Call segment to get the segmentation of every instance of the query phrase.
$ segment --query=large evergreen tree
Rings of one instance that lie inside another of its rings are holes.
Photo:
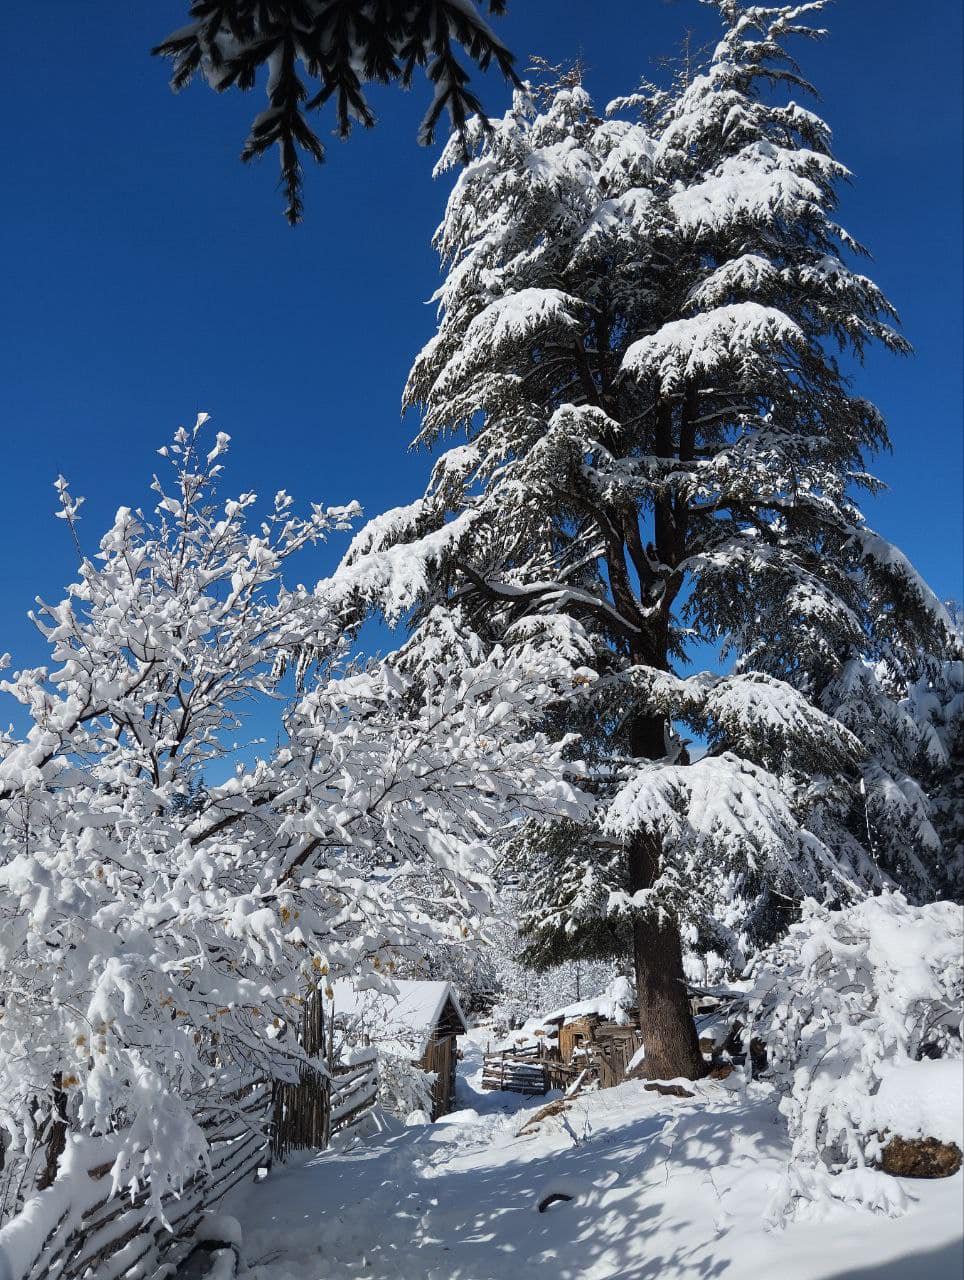
[[[959,623],[948,629],[939,651],[901,651],[883,642],[846,657],[826,684],[818,687],[819,703],[860,738],[863,751],[856,778],[837,790],[835,823],[844,839],[864,843],[903,889],[918,900],[937,895],[959,901],[964,893],[964,650]]]
[[[844,824],[839,790],[856,781],[861,742],[818,704],[816,694],[883,624],[892,646],[939,624],[940,609],[904,559],[864,524],[852,494],[874,488],[864,456],[887,441],[878,410],[852,390],[836,356],[875,341],[904,352],[890,306],[873,282],[846,264],[861,248],[834,220],[835,187],[847,172],[831,155],[827,125],[771,88],[807,88],[782,43],[787,36],[816,34],[799,22],[818,3],[765,9],[719,0],[724,35],[703,73],[667,92],[648,90],[612,105],[638,119],[599,118],[577,77],[517,97],[504,119],[471,125],[478,155],[456,181],[436,242],[449,271],[439,292],[439,329],[414,364],[404,400],[423,409],[420,444],[465,438],[440,456],[424,499],[374,522],[356,541],[341,572],[346,591],[397,616],[414,605],[417,618],[443,605],[485,644],[541,639],[573,661],[573,696],[563,713],[567,727],[580,729],[599,803],[595,825],[531,828],[525,850],[533,947],[545,960],[632,943],[649,1075],[696,1075],[703,1069],[683,985],[681,928],[726,947],[768,930],[777,901],[879,883],[888,871]],[[683,675],[693,641],[724,642],[739,660],[731,675]],[[687,726],[708,744],[706,755],[692,763],[679,733]],[[443,170],[457,159],[457,141],[442,157]]]

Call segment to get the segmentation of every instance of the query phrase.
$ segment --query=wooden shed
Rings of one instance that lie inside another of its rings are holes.
[[[432,1121],[452,1110],[455,1093],[457,1053],[457,1036],[467,1031],[467,1024],[452,983],[441,981],[395,980],[395,994],[370,990],[358,991],[346,980],[334,982],[334,1018],[351,1023],[352,1034],[382,1050],[407,1057],[418,1067],[437,1076],[433,1086]]]
[[[638,1009],[624,998],[624,1003],[618,1007],[605,995],[600,998],[571,1005],[546,1016],[542,1021],[550,1036],[553,1032],[560,1063],[574,1067],[587,1067],[599,1080],[602,1088],[612,1087],[624,1080],[627,1067],[642,1046],[642,1039],[638,1025]]]

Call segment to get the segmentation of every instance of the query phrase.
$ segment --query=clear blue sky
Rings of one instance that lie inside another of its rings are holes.
[[[399,421],[400,393],[411,359],[432,331],[433,310],[423,305],[438,281],[431,240],[449,184],[431,180],[433,157],[413,140],[428,90],[376,92],[380,126],[345,145],[331,139],[328,164],[307,174],[307,222],[294,231],[282,220],[274,157],[246,168],[236,158],[261,93],[217,97],[200,84],[174,98],[164,64],[148,56],[149,46],[183,21],[188,0],[85,4],[77,0],[3,4],[0,41],[7,52],[0,88],[5,129],[0,217],[0,409],[4,430],[0,484],[0,643],[19,663],[42,660],[43,650],[23,616],[36,593],[54,597],[73,570],[73,552],[63,523],[53,520],[55,475],[61,470],[88,500],[80,534],[91,551],[116,505],[145,503],[156,447],[203,408],[234,438],[227,480],[269,494],[283,485],[306,500],[360,501],[371,514],[419,493],[430,462],[405,451],[417,423]],[[961,0],[841,0],[827,12],[830,40],[800,50],[855,184],[844,195],[843,221],[874,253],[873,273],[897,305],[917,354],[907,361],[875,354],[858,376],[861,390],[882,405],[896,449],[876,465],[892,491],[871,506],[869,521],[903,546],[942,596],[961,596]],[[581,54],[600,103],[630,88],[675,46],[688,24],[708,39],[715,19],[694,0],[513,0],[498,28],[521,59],[536,51],[557,62]],[[342,548],[320,552],[297,576],[312,582]],[[500,79],[488,80],[484,100],[493,114],[508,100]]]

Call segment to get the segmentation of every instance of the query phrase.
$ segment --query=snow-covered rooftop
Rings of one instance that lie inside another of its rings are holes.
[[[617,978],[610,986],[597,996],[565,1006],[533,1020],[545,1025],[554,1024],[566,1024],[585,1017],[596,1016],[608,1021],[613,1021],[625,1025],[630,1021],[628,1013],[635,1001],[635,994],[629,981],[624,978]]]
[[[394,993],[367,988],[358,991],[349,980],[341,979],[334,983],[333,1009],[335,1017],[346,1016],[357,1022],[358,1029],[367,1034],[381,1048],[421,1057],[425,1051],[447,1001],[451,1003],[465,1031],[467,1024],[454,988],[448,981],[396,980]]]
[[[633,1020],[631,1011],[635,1002],[635,992],[632,984],[628,979],[621,977],[616,979],[604,990],[595,996],[556,1009],[546,1014],[539,1014],[529,1018],[521,1027],[509,1033],[496,1047],[518,1047],[522,1045],[535,1043],[540,1040],[553,1041],[557,1035],[560,1026],[588,1017],[596,1017],[607,1022],[612,1021],[622,1025],[629,1025]]]

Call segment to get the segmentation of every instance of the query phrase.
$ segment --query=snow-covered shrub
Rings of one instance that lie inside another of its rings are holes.
[[[532,727],[556,678],[548,658],[499,650],[456,672],[438,661],[417,681],[397,655],[361,667],[344,665],[344,619],[329,583],[288,589],[282,576],[293,555],[351,520],[355,507],[313,508],[302,518],[282,491],[259,523],[250,522],[255,494],[220,502],[214,493],[228,439],[221,433],[207,455],[201,445],[202,415],[193,431],[180,430],[164,453],[175,467],[170,492],[155,478],[155,511],[122,509],[60,604],[41,603],[34,620],[51,647],[53,665],[16,672],[0,686],[24,706],[32,724],[24,740],[0,738],[0,1125],[21,1150],[58,1114],[78,1133],[128,1133],[112,1174],[116,1186],[150,1183],[154,1204],[203,1164],[207,1145],[198,1122],[240,1078],[295,1079],[304,1056],[295,1034],[305,990],[340,974],[376,982],[407,954],[422,954],[438,940],[477,930],[488,899],[488,835],[515,813],[564,810],[576,800],[565,779],[561,748]],[[410,868],[430,869],[445,908],[427,913]],[[271,751],[243,741],[243,719],[255,710]],[[74,528],[79,505],[60,482],[61,513]]]
[[[415,1112],[424,1112],[427,1118],[432,1115],[435,1073],[423,1070],[409,1057],[402,1053],[376,1044],[378,1059],[378,1084],[377,1101],[387,1112],[404,1120]]]
[[[837,911],[807,901],[802,918],[758,963],[749,999],[750,1019],[745,1034],[765,1041],[769,1077],[784,1095],[781,1104],[793,1143],[788,1181],[773,1206],[778,1218],[797,1201],[819,1201],[827,1196],[857,1201],[894,1212],[903,1206],[900,1189],[876,1171],[885,1141],[897,1124],[899,1137],[942,1136],[927,1131],[934,1118],[928,1088],[946,1077],[934,1059],[953,1060],[955,1073],[961,1069],[964,1016],[964,910],[949,901],[914,907],[898,892],[886,892]]]

